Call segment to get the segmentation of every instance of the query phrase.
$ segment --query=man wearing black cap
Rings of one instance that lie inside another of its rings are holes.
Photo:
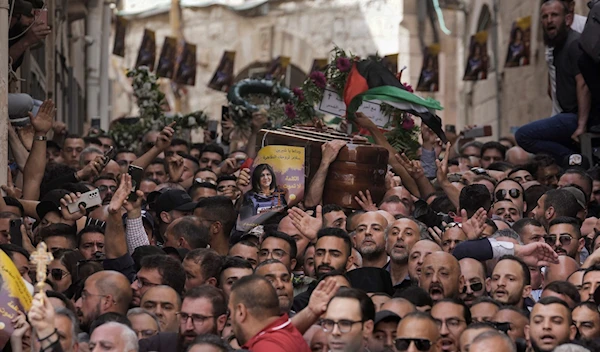
[[[169,224],[175,220],[186,216],[191,215],[197,203],[193,201],[189,195],[184,190],[176,189],[168,189],[158,196],[154,204],[154,208],[156,211],[157,217],[159,220],[159,231],[161,236],[164,236],[166,230]]]
[[[396,314],[387,310],[383,310],[375,314],[373,334],[368,338],[367,342],[368,350],[371,352],[394,352],[394,339],[396,335],[396,330],[401,318]]]
[[[56,190],[49,191],[36,206],[36,211],[40,220],[40,225],[43,227],[56,223],[62,223],[73,226],[76,221],[64,219],[61,214],[61,207],[60,200],[66,195],[70,193],[66,190],[62,189],[54,189]]]

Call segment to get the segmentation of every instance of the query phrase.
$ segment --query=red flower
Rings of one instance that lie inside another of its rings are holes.
[[[415,126],[415,122],[414,121],[410,116],[405,116],[402,122],[402,128],[406,130],[410,130]]]
[[[351,69],[352,65],[349,59],[344,57],[341,57],[336,60],[336,66],[340,71],[345,72],[349,71]]]
[[[301,88],[295,87],[297,88],[293,88],[293,93],[300,102],[304,101],[305,99],[304,94]]]
[[[296,113],[292,104],[286,104],[284,110],[285,113],[288,118],[292,119],[292,120],[296,118]]]
[[[318,87],[322,89],[326,88],[327,81],[325,76],[322,72],[318,71],[315,71],[310,74],[310,77],[314,84]]]
[[[412,92],[410,93],[414,93],[414,90],[410,84],[406,83],[403,84],[407,91]]]

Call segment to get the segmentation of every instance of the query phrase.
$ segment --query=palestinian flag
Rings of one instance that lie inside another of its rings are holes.
[[[345,87],[343,99],[347,107],[347,115],[351,118],[361,105],[365,101],[379,100],[398,109],[420,117],[425,124],[434,131],[445,144],[447,139],[443,130],[441,120],[434,111],[443,109],[439,102],[431,98],[425,99],[409,92],[394,75],[380,63],[372,60],[362,60],[364,61],[354,62]]]

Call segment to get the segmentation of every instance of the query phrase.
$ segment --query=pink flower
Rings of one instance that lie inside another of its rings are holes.
[[[414,90],[410,84],[406,83],[403,84],[407,91],[413,93],[414,93]]]
[[[314,84],[318,87],[322,89],[326,88],[327,81],[325,76],[322,72],[318,71],[315,71],[310,74],[310,77]]]
[[[349,59],[344,57],[339,57],[336,62],[336,66],[340,71],[345,72],[349,71],[351,69],[352,65]]]
[[[405,116],[402,122],[402,128],[406,130],[410,130],[415,126],[415,122],[414,121],[410,116]]]
[[[284,110],[285,113],[287,117],[291,119],[295,119],[296,117],[296,113],[292,104],[286,104]]]
[[[296,87],[298,88],[293,88],[293,93],[300,102],[304,101],[305,99],[304,94],[302,90],[303,89]]]

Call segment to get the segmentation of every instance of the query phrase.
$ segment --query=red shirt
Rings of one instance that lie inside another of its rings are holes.
[[[310,352],[310,349],[303,337],[292,323],[287,314],[284,314],[257,334],[245,344],[242,348],[255,352]]]

